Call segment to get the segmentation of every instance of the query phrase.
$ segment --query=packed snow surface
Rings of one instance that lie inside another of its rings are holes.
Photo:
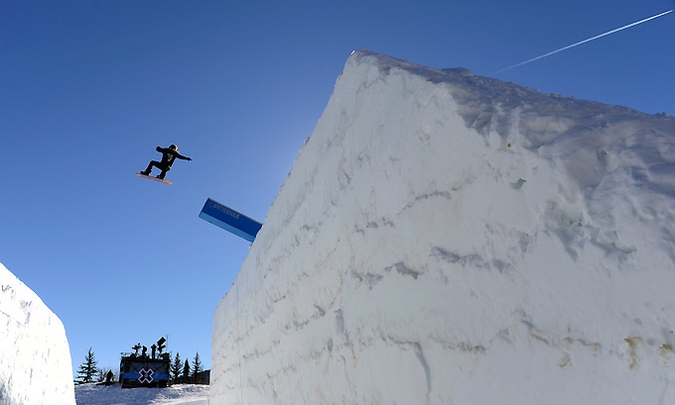
[[[61,321],[43,302],[34,292],[14,276],[4,265],[0,264],[0,405],[70,405],[75,404],[70,351],[64,327]]]
[[[193,385],[181,384],[163,388],[145,388],[123,389],[117,385],[105,386],[93,384],[84,384],[75,386],[75,392],[77,405],[208,405],[208,398],[209,386],[205,385]]]
[[[359,50],[349,58],[325,110],[273,204],[237,278],[214,314],[210,404],[675,404],[675,119],[666,115],[648,115],[630,109],[540,92],[457,69],[438,70]]]

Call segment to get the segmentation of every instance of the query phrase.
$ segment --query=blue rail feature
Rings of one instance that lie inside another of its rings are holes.
[[[258,232],[262,228],[262,224],[208,197],[200,213],[199,217],[207,221],[250,242],[253,242]]]

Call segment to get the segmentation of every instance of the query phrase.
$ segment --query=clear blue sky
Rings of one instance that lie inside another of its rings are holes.
[[[119,353],[140,342],[149,346],[161,336],[169,335],[169,350],[191,360],[196,351],[209,368],[212,312],[235,278],[250,244],[198,218],[205,200],[211,197],[262,222],[304,141],[309,137],[327,102],[335,82],[352,50],[362,48],[438,68],[464,67],[481,76],[633,22],[675,8],[675,0],[515,1],[478,0],[457,2],[435,0],[381,1],[34,1],[6,1],[0,11],[0,261],[43,299],[65,324],[75,369],[92,346],[100,367],[118,367]],[[630,107],[649,113],[667,112],[675,116],[675,12],[649,22],[502,73],[495,77],[539,90]],[[193,162],[177,161],[167,177],[175,183],[171,187],[139,178],[132,174],[161,156],[153,149],[173,143]]]

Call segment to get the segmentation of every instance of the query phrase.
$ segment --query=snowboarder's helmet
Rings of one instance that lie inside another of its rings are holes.
[[[171,144],[169,148],[173,150],[178,150],[178,146],[173,144]]]

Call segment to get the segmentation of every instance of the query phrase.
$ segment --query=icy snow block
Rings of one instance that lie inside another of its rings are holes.
[[[54,404],[75,405],[75,401],[70,351],[64,327],[61,321],[43,302],[37,295],[0,263],[0,404],[5,405],[49,405]]]
[[[298,154],[265,219],[265,230],[260,232],[213,316],[210,405],[263,404],[427,404],[610,405],[675,404],[675,195],[675,117],[648,115],[628,108],[551,95],[458,69],[440,70],[361,50],[351,54],[321,117]]]
[[[253,242],[258,232],[262,228],[262,224],[214,200],[209,198],[200,212],[199,217],[250,242]]]

